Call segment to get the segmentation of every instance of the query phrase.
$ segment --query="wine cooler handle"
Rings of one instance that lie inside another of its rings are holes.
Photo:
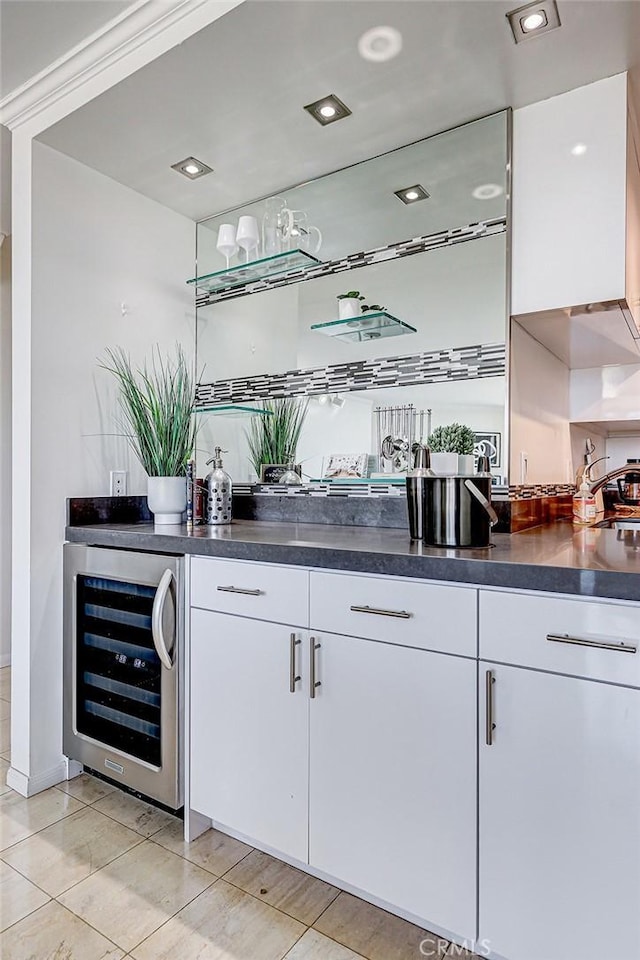
[[[161,578],[154,599],[152,611],[152,636],[155,648],[161,662],[169,671],[174,666],[170,655],[167,649],[163,632],[162,623],[165,603],[168,592],[174,577],[173,573],[170,569],[166,569]]]

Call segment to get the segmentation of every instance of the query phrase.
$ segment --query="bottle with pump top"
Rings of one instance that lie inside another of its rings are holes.
[[[205,482],[207,499],[206,506],[206,522],[210,525],[222,525],[231,523],[232,517],[232,481],[228,473],[224,470],[221,455],[224,451],[218,445],[215,449],[214,457],[207,461],[207,465],[213,464],[213,468],[207,477]]]
[[[574,495],[572,508],[573,522],[580,525],[588,525],[594,523],[598,513],[603,511],[603,503],[598,507],[595,496],[591,491],[592,478],[591,473],[592,468],[598,463],[607,460],[609,457],[601,457],[594,461],[585,463],[575,485],[579,488]]]

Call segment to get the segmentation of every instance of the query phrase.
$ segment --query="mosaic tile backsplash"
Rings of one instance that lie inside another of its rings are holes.
[[[319,263],[318,266],[298,268],[259,279],[241,286],[233,286],[211,293],[202,293],[196,297],[196,306],[202,306],[288,285],[365,267],[377,263],[418,254],[506,232],[506,217],[502,216],[431,234],[352,254],[344,258]]]
[[[305,369],[199,384],[196,393],[196,407],[202,409],[213,405],[265,399],[276,396],[311,395],[338,392],[350,392],[373,388],[406,386],[410,385],[501,376],[505,374],[505,343],[492,343],[432,351],[414,355],[358,361]]]

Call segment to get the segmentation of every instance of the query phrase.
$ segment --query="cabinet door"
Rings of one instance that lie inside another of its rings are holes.
[[[310,812],[309,857],[311,865],[440,927],[470,938],[476,934],[476,740],[477,710],[475,661],[345,636],[324,634],[317,637],[317,690],[310,711]]]
[[[514,960],[602,960],[603,956],[631,960],[640,956],[640,691],[616,686],[510,667],[481,664],[480,831],[480,935],[494,954]],[[495,678],[490,697],[495,725],[491,745],[486,745],[486,670]]]
[[[294,684],[295,692],[290,692],[291,629],[283,626],[200,610],[191,610],[191,806],[199,812],[232,829],[303,861],[307,860],[308,786],[308,691],[300,679]],[[295,645],[295,676],[303,676],[302,659],[306,654],[306,643]],[[301,631],[296,631],[295,639],[302,640]]]

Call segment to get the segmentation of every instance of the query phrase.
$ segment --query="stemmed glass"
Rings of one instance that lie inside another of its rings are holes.
[[[255,260],[258,256],[260,237],[257,220],[254,216],[244,215],[239,218],[236,236],[236,240],[239,246],[245,250],[246,262],[249,263],[249,254],[251,250],[255,250]]]
[[[226,259],[226,265],[228,271],[230,258],[238,252],[238,244],[236,241],[236,231],[233,224],[226,223],[220,225],[218,232],[218,236],[216,248]]]

